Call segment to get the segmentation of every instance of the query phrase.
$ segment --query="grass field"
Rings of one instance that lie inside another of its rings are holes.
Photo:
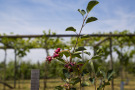
[[[55,86],[65,84],[60,80],[62,79],[59,78],[55,79],[47,79],[47,89],[45,90],[54,90],[54,88]],[[30,90],[30,80],[21,80],[19,85],[18,82],[20,81],[17,81],[16,89],[11,89],[14,90]],[[124,90],[135,90],[135,77],[132,75],[131,75],[128,77],[133,79],[130,79],[129,84],[124,86]],[[116,78],[115,80],[114,78],[114,90],[120,90],[120,78]],[[86,87],[85,86],[85,90],[94,90],[94,87],[91,83],[90,86]],[[38,90],[43,90],[43,80],[40,80],[40,89]],[[5,81],[12,86],[13,86],[13,81]],[[104,89],[106,90],[110,90],[111,88],[111,86],[108,86]],[[0,90],[3,90],[3,86],[4,85],[0,84]],[[6,89],[7,90],[12,90],[7,87],[6,88]]]

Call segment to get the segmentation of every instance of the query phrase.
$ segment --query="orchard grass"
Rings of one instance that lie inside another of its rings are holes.
[[[10,89],[7,87],[6,86],[6,90],[30,90],[30,80],[20,80],[20,88],[19,87],[18,81],[19,82],[18,80],[17,82],[16,89]],[[59,85],[63,85],[65,83],[59,78],[55,79],[47,79],[47,86],[48,86],[47,90],[54,90],[54,87]],[[135,79],[134,75],[127,75],[129,76],[129,80],[130,80],[128,85],[126,85],[124,86],[124,90],[135,90]],[[114,90],[120,90],[120,81],[121,81],[120,77],[116,78],[114,80]],[[94,84],[93,86],[90,82],[90,86],[85,87],[85,90],[94,90]],[[41,79],[40,82],[40,86],[39,90],[43,90],[43,79]],[[5,81],[12,86],[13,86],[13,82],[14,84],[13,80],[7,80],[9,81]],[[110,90],[111,89],[111,85],[107,86],[106,85],[105,90]],[[3,86],[4,85],[0,84],[0,90],[3,90]],[[79,83],[75,86],[78,87],[79,87]],[[96,83],[99,84],[99,82]]]

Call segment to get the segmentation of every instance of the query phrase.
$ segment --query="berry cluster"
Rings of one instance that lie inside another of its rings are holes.
[[[79,71],[80,69],[83,65],[84,64],[76,64],[76,62],[70,62],[64,65],[64,67],[68,69],[69,72],[73,72],[73,67],[76,67]]]
[[[61,49],[59,48],[58,48],[54,51],[53,58],[59,57],[59,54],[57,53],[59,53]]]
[[[61,49],[59,48],[57,48],[54,52],[53,56],[47,56],[46,61],[51,62],[53,58],[59,57],[59,53]]]
[[[47,61],[51,62],[52,58],[52,56],[47,56],[46,61]]]

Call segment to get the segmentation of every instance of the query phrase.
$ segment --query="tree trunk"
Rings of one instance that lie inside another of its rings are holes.
[[[113,63],[112,50],[112,38],[110,36],[110,69],[114,70],[113,69]],[[111,86],[112,90],[114,90],[114,82],[112,78],[111,82]],[[110,32],[110,34],[111,34],[111,33]]]
[[[44,74],[44,90],[46,90],[47,86],[47,62],[45,61]],[[46,56],[49,56],[49,52],[47,48],[46,50],[45,48]]]
[[[13,52],[15,53],[15,57],[14,68],[14,88],[16,88],[16,71],[17,65],[16,67],[17,62],[16,64],[17,60],[17,55],[16,57],[17,53],[16,55],[16,50]]]
[[[6,84],[6,65],[7,53],[6,49],[4,49],[5,53],[4,64],[4,81]],[[5,90],[5,85],[3,83],[3,90]]]

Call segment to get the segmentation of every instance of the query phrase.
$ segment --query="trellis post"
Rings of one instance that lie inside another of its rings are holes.
[[[40,73],[39,69],[32,69],[31,72],[31,90],[39,90],[39,71]]]

